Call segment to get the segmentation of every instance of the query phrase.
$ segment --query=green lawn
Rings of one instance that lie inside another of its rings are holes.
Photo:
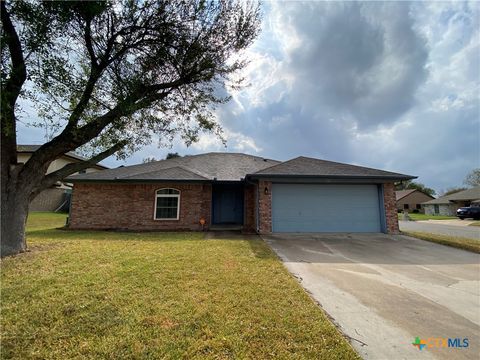
[[[35,213],[29,217],[28,228],[29,252],[2,260],[1,290],[1,357],[18,359],[41,358],[55,359],[78,358],[102,359],[135,358],[183,358],[188,359],[281,358],[356,359],[358,355],[266,245],[262,240],[205,239],[202,233],[130,233],[67,231],[51,229],[64,224],[65,216]]]
[[[453,216],[447,216],[433,215],[429,215],[418,213],[409,213],[408,216],[409,216],[411,220],[415,221],[420,220],[442,220],[457,219],[457,217]],[[403,213],[398,213],[398,216],[399,220],[403,220]]]
[[[60,228],[65,226],[66,222],[67,214],[62,213],[44,212],[34,212],[30,213],[27,224],[27,233],[36,232],[34,231],[56,228]]]
[[[416,232],[402,231],[402,234],[424,240],[441,244],[462,249],[478,253],[480,253],[480,241],[473,239],[443,235],[428,233],[420,232]]]

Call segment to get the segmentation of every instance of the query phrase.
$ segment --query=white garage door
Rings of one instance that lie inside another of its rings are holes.
[[[382,220],[379,199],[379,193],[377,185],[373,185],[287,184],[272,184],[272,220],[273,232],[380,232],[382,228],[381,224]]]

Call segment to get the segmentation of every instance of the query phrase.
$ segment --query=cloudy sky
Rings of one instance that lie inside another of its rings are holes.
[[[203,136],[199,142],[187,148],[178,140],[170,150],[153,144],[124,161],[108,159],[103,163],[110,166],[139,163],[146,157],[164,158],[167,152],[178,152],[182,155],[211,151],[243,152],[281,160],[286,160],[301,155],[373,167],[416,175],[419,181],[439,191],[449,187],[461,185],[466,174],[475,167],[480,167],[480,3],[446,2],[383,3],[379,2],[264,2],[263,32],[247,54],[251,62],[245,73],[251,86],[233,94],[232,101],[218,110],[217,115],[223,127],[227,141],[226,149],[215,136]],[[43,131],[20,127],[19,143],[43,143]]]

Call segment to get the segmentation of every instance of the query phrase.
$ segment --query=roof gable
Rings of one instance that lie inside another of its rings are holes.
[[[403,190],[395,191],[396,198],[396,202],[397,201],[407,196],[416,191],[416,189],[406,189],[408,190]]]
[[[434,197],[420,190],[416,189],[407,189],[405,190],[400,190],[395,192],[396,196],[396,201],[398,201],[416,192],[418,192],[433,199],[434,199]]]

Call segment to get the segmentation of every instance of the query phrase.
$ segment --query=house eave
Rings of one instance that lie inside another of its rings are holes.
[[[67,178],[68,182],[73,183],[123,183],[121,184],[130,183],[156,183],[161,182],[184,183],[200,183],[223,184],[234,184],[244,183],[246,179],[241,179],[235,180],[233,179],[229,180],[203,179],[182,179],[184,180],[178,179],[81,179]]]
[[[72,154],[66,153],[62,155],[58,158],[66,158],[79,162],[87,161],[88,159],[75,154]],[[106,166],[99,163],[96,163],[91,165],[87,168],[94,168],[100,170],[109,170],[110,168]],[[28,154],[32,155],[35,151],[23,150],[17,150],[17,154]]]
[[[418,178],[415,176],[362,176],[340,175],[287,175],[265,174],[248,174],[246,179],[263,180],[277,182],[283,182],[287,181],[294,182],[302,182],[335,183],[341,182],[344,183],[385,183],[395,181],[408,180]]]
[[[211,183],[214,181],[208,180],[184,180],[162,179],[77,179],[67,178],[68,182],[73,183],[97,183],[124,184],[128,183],[131,184],[154,183],[162,182],[181,183]]]

